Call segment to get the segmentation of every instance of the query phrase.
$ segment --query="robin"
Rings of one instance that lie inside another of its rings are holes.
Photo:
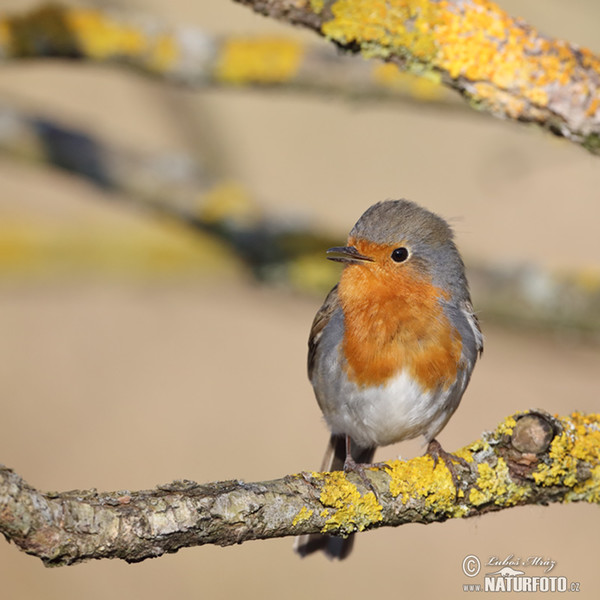
[[[376,203],[363,214],[350,232],[347,246],[329,248],[327,258],[345,264],[338,284],[331,290],[315,317],[309,337],[308,372],[319,405],[332,434],[322,466],[323,471],[342,470],[363,472],[372,460],[376,448],[423,435],[428,444],[427,451],[437,461],[441,457],[455,478],[452,461],[460,460],[443,450],[435,439],[457,408],[466,388],[476,361],[483,349],[483,337],[471,303],[463,262],[453,240],[453,231],[444,219],[410,201],[393,200]],[[320,534],[312,534],[296,538],[295,550],[303,556],[322,549],[330,558],[345,558],[352,547],[352,536],[342,539]]]

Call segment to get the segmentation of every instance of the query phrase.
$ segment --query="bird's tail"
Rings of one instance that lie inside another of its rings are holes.
[[[345,538],[324,534],[316,533],[297,536],[294,542],[294,551],[304,557],[321,550],[329,559],[342,560],[350,554],[354,543],[354,533]],[[331,435],[321,467],[321,472],[339,471],[343,470],[346,454],[345,435]],[[373,459],[375,448],[360,448],[352,442],[352,456],[356,463],[371,463]]]

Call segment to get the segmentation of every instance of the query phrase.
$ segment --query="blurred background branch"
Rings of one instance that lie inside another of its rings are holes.
[[[0,151],[13,158],[68,171],[108,193],[111,200],[168,221],[172,232],[181,238],[173,245],[172,236],[144,236],[125,233],[131,241],[124,246],[111,231],[113,251],[108,256],[121,255],[123,262],[108,260],[114,270],[128,264],[126,256],[132,253],[138,262],[161,252],[175,271],[197,273],[200,266],[225,267],[235,260],[260,281],[289,286],[298,291],[324,294],[336,283],[340,268],[324,259],[324,250],[343,241],[343,232],[323,231],[308,219],[290,221],[265,213],[241,182],[218,178],[187,153],[150,154],[112,144],[88,132],[39,114],[24,114],[6,104],[0,108]],[[467,259],[478,310],[486,320],[545,330],[554,330],[600,341],[600,275],[592,270],[553,272],[528,263],[496,265]],[[0,273],[19,273],[35,265],[40,269],[61,269],[81,269],[86,257],[98,261],[99,252],[92,252],[89,238],[57,232],[54,238],[48,235],[32,236],[31,232],[8,221],[0,230]],[[162,270],[164,261],[158,260],[157,269]]]
[[[59,58],[101,64],[119,65],[162,80],[193,88],[221,87],[270,89],[298,93],[339,95],[348,100],[394,101],[429,105],[433,108],[461,112],[469,109],[435,80],[400,71],[394,64],[380,65],[343,54],[331,46],[310,44],[292,37],[268,35],[215,35],[192,26],[169,26],[156,17],[132,12],[124,8],[81,7],[50,3],[28,10],[0,15],[0,58],[6,61]]]

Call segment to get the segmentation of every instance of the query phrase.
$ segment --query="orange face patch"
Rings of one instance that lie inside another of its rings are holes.
[[[439,298],[447,297],[447,293],[433,285],[416,261],[396,264],[389,257],[396,246],[384,246],[361,240],[349,240],[361,253],[374,259],[374,262],[347,266],[342,273],[339,286],[339,294],[345,318],[345,332],[343,347],[346,359],[346,370],[348,378],[361,386],[380,385],[406,368],[426,391],[439,387],[447,388],[455,381],[462,348],[460,337],[439,305]]]

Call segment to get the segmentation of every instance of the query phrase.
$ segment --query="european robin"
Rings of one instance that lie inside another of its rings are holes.
[[[455,479],[452,462],[461,460],[444,451],[435,439],[457,408],[466,388],[476,361],[483,349],[483,337],[472,306],[463,262],[453,240],[453,231],[444,219],[410,201],[395,200],[376,203],[363,214],[350,232],[347,246],[328,249],[326,258],[345,264],[338,284],[331,290],[315,317],[309,337],[308,371],[318,403],[332,434],[321,470],[362,470],[372,459],[376,448],[423,435],[435,462],[442,457]],[[352,547],[352,536],[344,540],[320,533],[298,537],[294,549],[303,556],[322,549],[330,558],[345,558]]]

